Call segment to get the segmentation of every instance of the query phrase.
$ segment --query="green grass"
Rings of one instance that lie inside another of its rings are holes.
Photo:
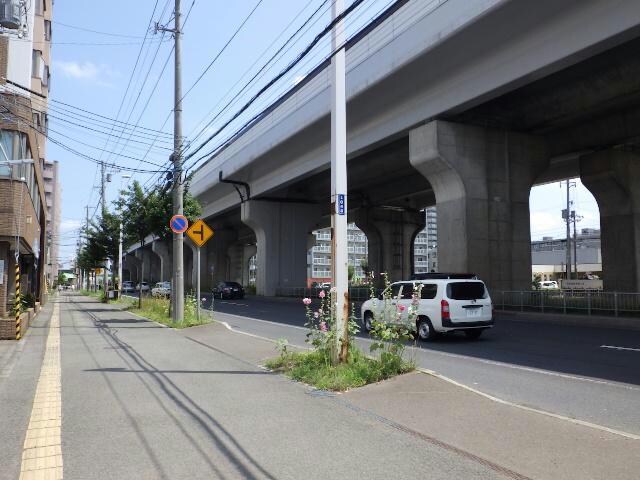
[[[96,291],[90,290],[80,290],[80,294],[85,296],[94,297],[92,298],[102,299],[103,295],[102,291],[100,290]]]
[[[350,354],[349,362],[344,364],[332,365],[328,354],[322,351],[302,352],[292,352],[269,360],[264,364],[267,368],[285,373],[288,377],[323,390],[344,391],[380,381],[394,376],[412,371],[416,366],[412,363],[397,359],[385,362],[367,357],[360,351],[354,348]]]
[[[169,300],[165,298],[142,297],[142,308],[138,309],[138,300],[130,298],[122,298],[114,302],[125,306],[125,310],[146,318],[171,327],[180,329],[210,323],[212,320],[206,310],[201,310],[200,320],[198,321],[196,317],[195,306],[194,302],[185,301],[185,313],[183,322],[174,322],[169,315]]]

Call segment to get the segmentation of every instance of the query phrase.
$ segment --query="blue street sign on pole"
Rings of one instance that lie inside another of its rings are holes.
[[[169,225],[171,229],[174,233],[179,234],[185,232],[189,227],[187,218],[182,215],[175,215],[170,219]]]
[[[341,215],[345,215],[345,194],[338,194],[338,214]]]

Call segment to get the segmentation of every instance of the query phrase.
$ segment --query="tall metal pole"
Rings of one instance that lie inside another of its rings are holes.
[[[175,16],[174,39],[175,43],[174,102],[174,142],[173,165],[173,214],[183,214],[182,156],[182,125],[181,120],[182,109],[181,100],[182,96],[181,73],[181,51],[180,0],[175,0]],[[172,317],[175,322],[183,321],[184,310],[183,234],[173,233],[173,279],[172,286],[173,300]]]
[[[197,247],[196,251],[197,273],[197,289],[196,287],[197,303],[196,316],[198,323],[200,319],[201,292],[200,263],[200,252],[201,248]]]
[[[123,256],[123,225],[122,210],[118,213],[120,214],[119,235],[119,242],[118,265],[118,298],[122,297],[123,268],[123,264],[122,260]],[[119,195],[121,195],[122,189],[122,180],[131,178],[131,175],[122,175],[121,178],[120,190]]]
[[[85,235],[85,248],[87,247],[88,243],[88,239],[89,217],[89,207],[88,205],[84,208],[86,208],[86,214]],[[89,274],[85,274],[86,280],[86,289],[88,290],[92,289],[90,287],[91,276],[90,272],[86,272]]]
[[[342,47],[332,58],[332,83],[331,138],[331,194],[332,244],[332,268],[334,292],[331,299],[335,301],[336,313],[336,360],[340,362],[346,362],[348,354],[348,322],[349,312],[348,279],[347,230],[347,178],[346,155],[346,110],[345,77],[344,21],[340,20],[333,28],[332,35],[332,50]],[[344,10],[344,0],[335,0],[332,7],[332,17],[334,21]]]
[[[106,200],[106,168],[104,162],[101,166],[101,193],[102,219],[104,223],[107,211]],[[105,261],[103,273],[103,294],[105,302],[108,302],[108,278],[107,267],[108,259],[106,257]]]
[[[566,181],[566,215],[565,219],[566,225],[566,276],[567,280],[571,279],[571,252],[570,248],[571,244],[570,229],[570,182],[568,178]]]

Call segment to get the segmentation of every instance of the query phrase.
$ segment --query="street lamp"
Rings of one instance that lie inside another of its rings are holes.
[[[122,211],[120,211],[119,247],[118,266],[118,276],[119,274],[118,283],[118,297],[121,298],[122,296],[122,283],[123,277],[122,273],[123,265],[122,259],[123,255],[123,226]],[[131,178],[131,174],[123,174],[121,177],[120,187],[120,191],[119,195],[121,195],[122,189],[122,180]]]

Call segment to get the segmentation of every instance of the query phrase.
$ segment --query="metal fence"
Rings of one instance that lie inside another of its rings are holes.
[[[539,291],[511,291],[493,292],[491,295],[494,307],[498,310],[505,310],[529,312],[594,315],[627,316],[640,316],[640,293],[630,293],[590,291],[537,290]],[[302,288],[289,287],[276,289],[276,296],[283,297],[306,298],[317,299],[321,290],[328,294],[327,288]],[[362,302],[370,298],[371,293],[368,287],[349,287],[349,293],[351,302]],[[382,290],[376,289],[376,296]]]
[[[276,296],[281,297],[309,298],[314,299],[320,298],[319,295],[322,290],[326,294],[330,293],[328,288],[319,288],[287,287],[285,288],[276,288]],[[370,298],[370,289],[367,287],[349,287],[349,297],[351,301],[360,302],[364,301]],[[376,295],[382,291],[380,289],[376,289]]]
[[[579,291],[542,290],[538,291],[513,291],[493,292],[492,297],[493,303],[496,309],[530,312],[596,315],[631,316],[640,316],[640,293],[628,293],[593,291]]]

